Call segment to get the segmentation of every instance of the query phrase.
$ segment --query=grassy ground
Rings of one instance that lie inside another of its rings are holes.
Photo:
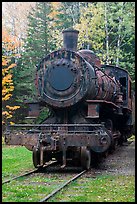
[[[120,175],[116,176],[106,175],[100,175],[96,178],[81,178],[70,185],[58,194],[55,198],[50,200],[52,202],[57,202],[55,201],[64,202],[122,202],[135,202],[135,176],[128,176]],[[7,147],[3,146],[2,151],[2,179],[3,181],[16,175],[18,175],[30,169],[34,169],[32,162],[32,152],[28,150],[24,147],[11,147],[13,146]],[[37,195],[37,193],[41,194],[41,197],[44,197],[45,192],[49,192],[57,186],[43,185],[40,183],[44,181],[48,182],[48,178],[44,178],[46,179],[41,181],[38,178],[38,185],[33,185],[33,179],[32,181],[32,185],[20,185],[20,182],[12,181],[11,184],[5,184],[2,188],[2,196],[3,202],[9,202],[13,201],[18,202],[34,202],[39,200]],[[28,196],[31,195],[31,198]]]
[[[2,179],[3,181],[7,179],[11,178],[22,173],[22,171],[24,172],[31,169],[34,169],[32,162],[32,152],[26,149],[25,147],[21,146],[9,146],[3,145],[2,148]]]
[[[56,198],[49,200],[52,202],[57,202],[55,201],[62,202],[135,202],[135,180],[134,176],[112,176],[109,175],[105,176],[98,176],[98,177],[94,179],[92,178],[80,179],[73,183],[69,189],[65,190],[56,196]]]
[[[3,202],[37,202],[43,198],[57,188],[58,187],[57,183],[56,185],[52,185],[53,182],[56,183],[56,179],[58,178],[53,177],[49,181],[49,178],[43,178],[40,176],[35,176],[35,178],[33,177],[27,179],[21,178],[15,181],[12,181],[9,186],[9,184],[4,184],[4,186],[2,186],[2,198]]]

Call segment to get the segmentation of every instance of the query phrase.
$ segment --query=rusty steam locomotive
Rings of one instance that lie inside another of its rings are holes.
[[[6,144],[23,145],[27,148],[32,151],[33,159],[33,163],[36,168],[42,167],[45,163],[53,158],[62,163],[62,167],[64,167],[70,163],[73,165],[79,165],[86,169],[89,169],[93,158],[96,158],[96,155],[100,155],[104,154],[108,151],[115,149],[115,145],[121,144],[131,135],[132,129],[132,107],[131,80],[127,71],[118,67],[110,65],[101,65],[100,59],[90,50],[85,49],[77,51],[77,43],[79,31],[72,29],[67,29],[63,31],[63,48],[60,49],[49,54],[41,60],[37,67],[36,74],[36,84],[38,91],[38,102],[30,104],[30,115],[37,114],[38,107],[48,106],[51,113],[42,124],[20,124],[10,126],[5,137]],[[17,127],[22,128],[22,131],[17,131]]]

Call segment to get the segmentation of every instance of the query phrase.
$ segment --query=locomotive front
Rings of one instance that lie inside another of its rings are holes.
[[[111,78],[102,72],[101,68],[101,63],[99,59],[92,51],[88,50],[81,50],[77,51],[77,45],[78,35],[79,31],[67,29],[63,31],[63,48],[59,50],[53,52],[48,55],[44,58],[42,60],[37,67],[36,85],[38,90],[39,100],[47,104],[53,108],[63,108],[70,107],[83,100],[100,99],[111,101],[114,99],[114,94],[116,95],[119,91],[119,87],[117,83]]]
[[[90,94],[91,92],[93,97],[96,93],[95,70],[81,55],[76,52],[77,46],[77,42],[78,30],[65,30],[63,33],[64,44],[64,48],[51,53],[44,58],[40,63],[37,68],[37,84],[40,100],[44,102],[50,106],[58,108],[63,108],[72,106]]]
[[[12,135],[6,137],[6,143],[11,144],[24,145],[33,152],[33,163],[36,168],[43,166],[45,162],[49,161],[50,159],[55,158],[65,166],[68,161],[72,160],[74,166],[77,162],[84,168],[89,169],[91,161],[91,153],[103,153],[109,149],[113,141],[112,134],[110,127],[107,130],[104,124],[104,120],[107,114],[119,110],[121,103],[120,87],[116,81],[101,70],[101,64],[99,58],[90,50],[77,50],[78,31],[68,29],[63,31],[63,48],[49,54],[38,64],[36,74],[36,84],[38,91],[39,103],[45,106],[49,106],[53,113],[41,124],[26,125],[25,127],[33,127],[35,128],[22,134],[15,135],[13,131]],[[110,124],[108,122],[107,120],[106,124]]]

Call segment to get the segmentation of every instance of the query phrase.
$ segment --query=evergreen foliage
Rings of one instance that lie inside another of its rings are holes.
[[[80,21],[79,23],[75,25],[76,29],[80,30],[79,39],[79,49],[84,48],[89,48],[93,50],[100,58],[103,63],[112,64],[118,66],[127,70],[132,78],[133,86],[134,88],[135,78],[135,2],[97,2],[92,4],[86,8],[82,8],[81,12]]]
[[[14,89],[12,97],[13,101],[18,103],[22,108],[18,109],[16,119],[23,118],[25,113],[25,107],[23,103],[25,99],[30,101],[37,100],[37,91],[35,87],[35,80],[36,66],[44,56],[53,51],[61,48],[63,43],[62,30],[72,27],[79,30],[78,49],[91,49],[99,56],[102,62],[120,66],[128,71],[132,79],[134,89],[135,79],[135,2],[36,2],[36,6],[32,9],[28,16],[28,23],[27,36],[24,40],[24,46],[20,50],[20,57],[15,58],[16,66],[13,70],[13,77]]]
[[[15,78],[14,79],[16,85],[15,90],[15,94],[21,103],[24,99],[31,100],[35,99],[36,95],[36,91],[34,81],[35,80],[36,66],[39,62],[42,57],[48,54],[51,50],[52,45],[49,43],[50,35],[49,22],[50,4],[47,2],[38,2],[37,4],[36,2],[36,7],[32,10],[28,17],[29,19],[28,31],[27,32],[28,34],[26,39],[21,57],[18,61],[17,67],[14,71]]]

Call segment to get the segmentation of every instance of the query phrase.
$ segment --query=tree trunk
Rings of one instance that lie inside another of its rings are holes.
[[[107,15],[107,2],[105,2],[105,26],[106,40],[106,64],[109,64],[109,37],[108,28]]]
[[[119,19],[118,32],[118,37],[117,44],[116,57],[116,66],[119,66],[119,59],[120,51],[120,47],[121,33],[121,29],[122,19],[119,15]],[[123,11],[123,2],[121,2],[122,5],[121,10],[121,14]]]

